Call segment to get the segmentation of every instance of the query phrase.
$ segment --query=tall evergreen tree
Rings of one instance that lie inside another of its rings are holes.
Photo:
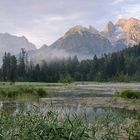
[[[6,81],[8,81],[10,78],[10,57],[11,57],[10,53],[5,53],[3,60],[2,69],[3,80]]]
[[[11,82],[15,82],[17,77],[17,60],[15,56],[11,56],[10,69],[10,80]]]
[[[26,52],[24,48],[23,49],[22,47],[21,52],[19,56],[18,67],[18,74],[21,80],[24,80],[26,71]]]

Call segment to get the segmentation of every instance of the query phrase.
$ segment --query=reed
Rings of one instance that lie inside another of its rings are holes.
[[[40,88],[42,87],[36,88],[32,86],[27,86],[23,85],[25,86],[13,86],[1,87],[0,90],[0,98],[7,98],[5,99],[17,98],[25,96],[31,96],[40,97],[44,97],[49,96],[49,93],[45,90],[47,89]]]
[[[38,109],[32,109],[34,110],[24,113],[18,113],[14,116],[15,115],[10,115],[5,112],[0,114],[0,139],[3,140],[33,140],[86,140],[122,140],[126,139],[133,140],[139,140],[140,136],[140,121],[139,117],[131,118],[115,114],[109,113],[105,116],[100,118],[96,118],[93,123],[86,123],[85,118],[83,118],[77,115],[76,114],[71,116],[70,114],[64,113],[62,119],[60,116],[61,113],[51,109],[46,112],[47,113],[42,112]],[[83,116],[85,116],[84,113]]]

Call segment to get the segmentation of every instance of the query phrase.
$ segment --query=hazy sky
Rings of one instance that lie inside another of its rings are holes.
[[[91,25],[99,30],[102,30],[105,24],[109,21],[115,22],[118,18],[122,17],[124,18],[135,17],[140,19],[140,0],[0,0],[0,32],[7,32],[11,34],[20,35],[24,35],[32,42],[39,47],[45,43],[49,45],[64,34],[70,27],[81,24],[84,26],[88,26]]]

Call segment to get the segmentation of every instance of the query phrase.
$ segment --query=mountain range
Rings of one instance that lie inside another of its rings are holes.
[[[51,60],[55,58],[61,58],[71,56],[78,56],[78,58],[82,59],[86,58],[90,58],[94,56],[95,54],[100,56],[101,52],[107,53],[110,52],[111,48],[113,47],[109,40],[102,35],[96,30],[90,26],[89,28],[83,27],[80,25],[79,25],[72,28],[67,32],[66,32],[64,36],[59,39],[50,46],[47,46],[45,45],[38,50],[34,51],[33,52],[31,56],[32,56],[32,59],[36,59],[35,58],[42,60],[44,59],[49,61],[51,58]]]
[[[111,22],[108,23],[102,32],[103,35],[111,42],[114,47],[116,47],[116,50],[131,46],[135,45],[136,44],[140,43],[140,20],[133,18],[129,18],[131,19],[119,19],[116,24],[114,24]]]
[[[44,45],[39,49],[32,52],[31,57],[34,60],[49,60],[57,57],[62,58],[64,57],[77,55],[80,59],[88,58],[92,58],[95,54],[98,56],[100,56],[105,53],[110,53],[121,50],[125,48],[134,46],[135,44],[139,44],[140,42],[140,20],[133,18],[129,18],[131,19],[120,19],[115,23],[114,23],[110,21],[101,32],[100,32],[91,26],[89,26],[89,28],[84,27],[80,25],[73,27],[68,31],[60,38],[51,45],[50,46]]]
[[[91,58],[95,55],[100,56],[105,53],[109,53],[121,50],[128,47],[131,47],[136,44],[140,43],[140,20],[139,20],[135,18],[131,18],[127,19],[120,19],[115,23],[111,22],[108,22],[104,29],[101,32],[97,30],[91,26],[87,27],[83,27],[82,25],[78,25],[70,29],[61,37],[57,40],[51,45],[50,46],[44,45],[39,49],[36,49],[35,45],[31,43],[23,36],[24,37],[19,37],[11,35],[6,33],[4,34],[0,34],[0,53],[9,52],[13,54],[17,54],[19,53],[21,48],[25,48],[28,53],[30,59],[37,62],[43,60],[49,61],[55,58],[60,58],[77,55],[79,59],[90,58]]]

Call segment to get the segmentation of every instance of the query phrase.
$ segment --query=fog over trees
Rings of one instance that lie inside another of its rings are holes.
[[[40,64],[38,64],[34,65],[33,63],[29,62],[28,63],[28,58],[24,49],[22,49],[20,54],[18,58],[13,55],[9,53],[5,53],[5,55],[3,58],[3,62],[2,66],[0,70],[0,80],[3,81],[9,81],[13,82],[18,81],[41,82],[61,82],[82,81],[103,81],[101,82],[108,81],[140,81],[140,45],[136,45],[138,46],[131,47],[115,53],[109,54],[105,54],[103,57],[99,58],[95,55],[92,60],[90,59],[79,61],[77,57],[70,57],[66,59],[57,59],[53,61],[48,63],[44,61]]]

